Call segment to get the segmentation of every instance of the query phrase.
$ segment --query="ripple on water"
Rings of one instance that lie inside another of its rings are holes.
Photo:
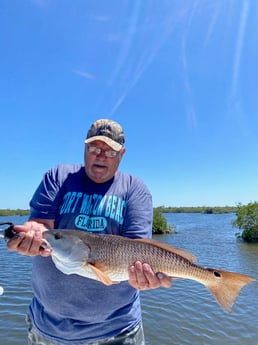
[[[162,288],[155,290],[141,292],[144,327],[146,339],[146,345],[238,345],[257,345],[258,333],[258,283],[252,284],[243,289],[233,308],[233,313],[229,314],[223,312],[207,289],[199,283],[183,280],[174,280],[172,288],[168,289]],[[157,239],[178,247],[187,249],[195,254],[202,266],[215,267],[250,274],[258,279],[258,245],[249,245],[236,241],[234,234],[236,232],[231,226],[232,215],[171,214],[168,218],[170,224],[176,224],[178,234],[158,237]],[[31,297],[30,279],[31,275],[31,259],[7,251],[4,242],[0,240],[0,256],[1,266],[0,285],[5,289],[4,294],[0,296],[0,344],[9,345],[23,345],[27,343],[27,331],[24,319]],[[14,223],[23,223],[22,217]]]

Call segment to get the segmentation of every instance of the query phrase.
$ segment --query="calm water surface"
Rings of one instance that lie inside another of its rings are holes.
[[[258,283],[251,284],[243,289],[235,304],[231,315],[223,312],[205,287],[198,283],[191,281],[174,281],[172,289],[161,289],[141,293],[144,325],[147,345],[258,345]],[[238,229],[232,229],[231,222],[236,216],[232,214],[221,215],[180,214],[165,214],[169,224],[176,224],[177,234],[156,237],[159,240],[193,252],[198,258],[198,263],[203,266],[214,267],[248,274],[258,279],[258,245],[245,244],[236,240],[234,234]],[[31,275],[31,258],[6,251],[4,240],[0,239],[0,257],[1,263],[0,284],[4,289],[4,294],[0,296],[0,344],[11,345],[26,345],[27,332],[24,317],[31,299],[30,279]],[[27,217],[0,217],[0,221],[12,221],[17,224],[23,223]]]

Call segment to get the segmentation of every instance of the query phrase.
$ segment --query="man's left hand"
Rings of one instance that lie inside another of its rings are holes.
[[[155,289],[161,287],[161,286],[167,288],[171,287],[172,283],[172,279],[166,275],[162,273],[159,273],[155,274],[149,265],[145,263],[142,264],[141,262],[137,261],[134,265],[130,266],[129,271],[129,284],[135,288],[139,290],[144,290]]]

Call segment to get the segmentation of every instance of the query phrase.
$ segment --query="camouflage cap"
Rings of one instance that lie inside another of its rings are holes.
[[[90,128],[87,134],[87,139],[86,137],[85,143],[89,143],[98,140],[105,142],[108,145],[114,150],[116,151],[120,151],[124,144],[125,140],[124,133],[122,128],[121,125],[114,121],[109,119],[101,119],[96,121],[95,121]]]

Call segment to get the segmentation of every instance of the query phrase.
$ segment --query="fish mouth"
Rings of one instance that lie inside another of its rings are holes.
[[[41,248],[46,249],[52,250],[52,246],[50,244],[47,240],[43,238],[42,241]]]

